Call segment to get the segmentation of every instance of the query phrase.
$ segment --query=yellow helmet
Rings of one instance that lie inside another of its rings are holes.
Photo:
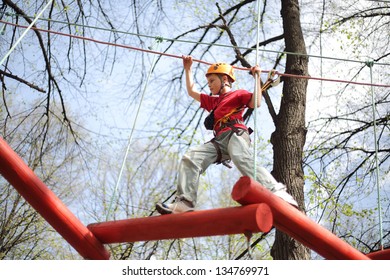
[[[226,63],[215,63],[210,66],[206,74],[206,78],[209,74],[224,74],[230,77],[233,83],[236,80],[234,74],[234,68],[230,65]]]

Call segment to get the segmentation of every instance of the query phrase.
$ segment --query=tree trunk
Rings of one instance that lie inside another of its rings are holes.
[[[297,201],[302,211],[304,211],[304,175],[302,163],[303,151],[306,138],[305,113],[307,83],[307,79],[290,78],[284,77],[283,93],[280,110],[275,125],[276,129],[270,138],[274,149],[274,159],[273,174],[275,178],[285,184],[288,190]],[[287,52],[306,54],[306,50],[305,43],[301,28],[300,19],[300,13],[298,0],[282,0],[282,6],[281,13],[283,20],[284,34],[286,49]],[[311,256],[309,250],[301,244],[280,231],[276,231],[275,242],[270,253],[274,259],[307,259]],[[286,73],[298,75],[308,75],[308,56],[287,55],[286,68]]]

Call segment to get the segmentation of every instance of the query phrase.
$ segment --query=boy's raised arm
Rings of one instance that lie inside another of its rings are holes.
[[[262,95],[261,84],[261,80],[260,76],[261,72],[261,68],[259,66],[255,66],[251,68],[251,71],[255,80],[255,84],[257,95],[257,105],[256,107],[260,107]],[[249,104],[248,104],[250,108],[255,108],[255,98],[255,94],[253,94],[252,98]]]
[[[201,93],[198,91],[197,91],[193,80],[192,67],[193,60],[191,56],[183,56],[183,65],[186,78],[186,86],[188,94],[191,97],[199,102],[200,102],[200,97]]]

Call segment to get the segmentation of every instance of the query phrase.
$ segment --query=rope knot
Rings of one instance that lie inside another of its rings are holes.
[[[374,61],[370,60],[372,61],[366,61],[365,64],[367,67],[372,68],[374,65]]]

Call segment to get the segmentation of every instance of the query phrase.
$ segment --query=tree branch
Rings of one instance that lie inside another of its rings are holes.
[[[218,3],[217,2],[217,6],[220,14],[220,18],[222,19],[223,23],[223,25],[214,25],[226,31],[229,37],[231,43],[234,48],[234,50],[236,54],[236,59],[245,67],[250,68],[251,64],[246,60],[244,56],[241,52],[236,41],[234,36],[229,27],[220,7]],[[269,112],[275,124],[277,119],[277,115],[274,107],[271,100],[270,96],[269,96],[267,91],[264,91],[262,94],[269,110]],[[253,111],[253,109],[248,109],[244,116],[245,121],[248,117],[250,117]],[[271,39],[264,42],[262,43],[267,44],[269,43]],[[253,50],[248,50],[245,54],[249,54]],[[283,38],[283,34],[277,37],[279,38]],[[280,62],[278,58],[277,63]],[[262,82],[261,80],[261,84],[263,84]],[[273,38],[272,41],[274,40]]]
[[[50,85],[52,82],[58,92],[60,98],[62,110],[63,118],[64,121],[67,125],[77,144],[76,135],[73,129],[70,121],[67,116],[65,105],[61,90],[52,72],[51,64],[41,35],[39,31],[35,29],[33,30],[37,37],[42,52],[46,67],[46,71],[48,75],[48,79],[49,89],[47,93],[48,97],[48,100],[50,100],[51,89]],[[16,13],[20,15],[30,24],[32,23],[32,20],[25,14],[23,10],[18,7],[15,3],[10,0],[3,0],[4,3],[13,9]],[[46,112],[49,112],[49,107],[48,107]],[[49,106],[49,101],[47,105]],[[52,5],[54,5],[54,1],[53,3]]]
[[[0,69],[0,77],[3,76],[13,79],[28,86],[33,89],[43,93],[46,93],[46,91],[38,86],[23,79],[17,76],[6,72]]]

